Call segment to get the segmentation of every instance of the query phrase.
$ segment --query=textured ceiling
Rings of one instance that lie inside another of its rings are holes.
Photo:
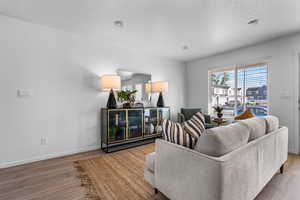
[[[300,0],[294,0],[173,0],[0,0],[0,12],[5,15],[14,17],[35,23],[45,25],[59,29],[84,35],[93,39],[101,44],[103,40],[109,41],[127,48],[139,50],[152,55],[185,61],[218,53],[238,48],[295,32],[300,31]],[[122,29],[113,25],[115,20],[123,20],[125,24]],[[256,25],[247,25],[248,21],[257,18],[261,21]],[[181,50],[184,45],[190,46],[189,50]]]

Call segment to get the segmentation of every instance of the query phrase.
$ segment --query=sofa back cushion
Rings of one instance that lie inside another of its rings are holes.
[[[193,149],[197,139],[193,137],[189,134],[184,131],[180,123],[173,122],[169,120],[164,120],[163,123],[163,130],[164,138],[166,141],[180,145]]]
[[[248,143],[248,141],[250,133],[250,128],[246,125],[242,123],[238,122],[237,123],[231,124],[227,126],[217,127],[218,128],[207,129],[203,135],[199,138],[194,149],[199,152],[205,154],[212,156],[221,156],[234,150]]]
[[[279,129],[279,119],[277,117],[270,115],[265,117],[264,117],[266,121],[266,133],[269,133],[275,131],[275,130]]]
[[[262,117],[256,117],[252,118],[240,121],[239,123],[241,123],[249,127],[250,129],[250,134],[249,141],[251,141],[262,136],[266,134],[266,119]]]

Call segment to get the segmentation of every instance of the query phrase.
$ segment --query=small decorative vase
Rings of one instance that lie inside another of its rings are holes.
[[[159,133],[162,132],[162,127],[163,126],[159,125],[157,126],[155,131],[157,132],[155,133]]]
[[[134,107],[135,101],[135,96],[133,95],[131,95],[129,99],[130,106],[133,107]]]
[[[218,118],[222,118],[223,116],[223,114],[221,113],[217,113]]]
[[[125,103],[123,103],[123,108],[131,108],[131,103],[127,102]]]
[[[153,134],[154,132],[154,127],[152,123],[150,125],[150,133]]]

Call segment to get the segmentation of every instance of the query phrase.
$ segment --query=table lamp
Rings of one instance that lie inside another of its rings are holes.
[[[149,82],[145,84],[145,92],[148,93],[152,93],[152,86],[151,82]]]
[[[168,82],[160,81],[156,82],[153,82],[151,85],[152,92],[159,92],[159,97],[157,103],[157,107],[164,107],[164,102],[162,93],[167,91],[168,89]]]
[[[103,90],[107,91],[109,90],[110,92],[109,97],[107,103],[107,108],[108,108],[112,109],[117,108],[117,105],[113,90],[119,90],[121,85],[121,80],[120,76],[114,75],[103,75],[101,78],[101,86]]]

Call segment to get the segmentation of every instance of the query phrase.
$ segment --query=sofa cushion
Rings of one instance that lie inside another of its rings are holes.
[[[279,119],[277,117],[270,115],[265,117],[264,117],[266,121],[266,133],[269,133],[275,131],[275,130],[279,129]]]
[[[203,135],[199,138],[194,149],[199,152],[205,154],[212,156],[221,156],[234,150],[242,146],[247,144],[249,138],[250,132],[250,130],[248,126],[242,123],[238,122],[237,123],[231,124],[227,126],[217,127],[218,128],[207,129]]]
[[[152,172],[154,172],[155,166],[154,168],[155,164],[155,152],[153,152],[146,155],[145,165],[148,170]]]
[[[186,121],[182,123],[182,126],[185,132],[186,132],[196,139],[201,136],[201,135],[205,130],[205,119],[204,115],[200,112],[198,112],[194,115],[193,115],[191,119]]]
[[[173,122],[169,120],[164,120],[163,123],[163,129],[164,139],[167,141],[193,149],[197,139],[193,137],[185,131],[183,129],[180,123]]]
[[[250,128],[250,134],[249,141],[251,141],[262,136],[266,134],[266,119],[262,117],[254,117],[256,118],[246,119],[239,122],[244,124]]]

